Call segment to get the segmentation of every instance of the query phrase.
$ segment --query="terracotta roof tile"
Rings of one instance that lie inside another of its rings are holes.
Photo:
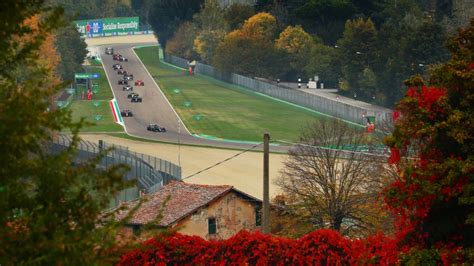
[[[163,217],[159,222],[159,226],[168,226],[193,212],[199,208],[207,204],[216,198],[225,193],[232,190],[233,186],[223,185],[219,186],[191,184],[178,181],[173,182],[164,186],[157,191],[153,193],[146,195],[145,199],[139,208],[135,212],[127,223],[130,224],[145,224],[153,222],[157,217],[163,207],[164,202],[169,198],[162,213]],[[116,215],[116,219],[120,220],[126,217],[130,210],[137,206],[139,200],[133,202],[127,203],[127,210],[119,211]]]

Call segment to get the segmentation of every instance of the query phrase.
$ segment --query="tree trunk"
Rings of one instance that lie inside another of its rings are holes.
[[[334,218],[333,216],[332,222],[332,226],[331,224],[332,229],[337,230],[335,231],[340,231],[342,222],[342,216],[335,216]]]

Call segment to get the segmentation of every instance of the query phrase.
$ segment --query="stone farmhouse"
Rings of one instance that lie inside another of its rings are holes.
[[[253,231],[261,229],[261,218],[260,213],[262,201],[240,191],[228,185],[205,185],[191,184],[179,181],[174,181],[153,193],[148,194],[137,200],[123,204],[115,215],[116,219],[121,220],[128,217],[125,223],[127,234],[140,232],[146,234],[146,228],[172,228],[183,234],[199,236],[205,239],[227,239],[241,230]]]

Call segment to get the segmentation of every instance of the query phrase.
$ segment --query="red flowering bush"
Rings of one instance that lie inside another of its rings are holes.
[[[387,237],[381,233],[378,233],[365,239],[359,240],[353,240],[352,245],[352,253],[353,257],[351,261],[351,264],[367,265],[371,264],[376,265],[394,265],[398,263],[399,259],[398,257],[399,253],[395,239]]]
[[[296,264],[307,265],[329,265],[348,264],[353,260],[351,241],[343,237],[337,232],[333,230],[329,230],[321,229],[304,236],[296,241],[295,249],[291,252],[298,255],[294,256]]]
[[[222,257],[218,260],[225,262],[232,262],[233,264],[242,265],[248,264],[253,265],[284,265],[284,261],[291,261],[292,254],[289,252],[293,243],[291,240],[278,237],[273,237],[270,235],[266,235],[259,232],[250,233],[246,231],[241,231],[240,233],[221,243]]]
[[[211,252],[215,250],[214,246],[215,246],[214,242],[208,241],[196,236],[190,236],[178,234],[176,234],[166,237],[162,236],[150,239],[144,243],[142,247],[129,252],[121,257],[121,261],[118,265],[168,265],[169,263],[183,265],[194,265],[206,262],[210,262],[212,261],[205,258],[214,258],[215,255]]]
[[[177,234],[166,237],[159,237],[146,241],[143,249],[137,249],[123,255],[118,265],[338,265],[361,264],[388,265],[395,264],[398,260],[393,239],[389,239],[380,234],[365,240],[350,240],[342,237],[337,231],[321,229],[313,232],[297,240],[282,238],[256,232],[250,233],[243,230],[233,237],[223,241],[206,241],[198,237],[185,236]]]

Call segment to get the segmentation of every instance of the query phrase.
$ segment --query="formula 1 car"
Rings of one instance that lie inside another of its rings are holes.
[[[118,64],[114,64],[113,66],[113,70],[123,69],[123,66],[117,63]]]
[[[123,91],[133,91],[133,87],[130,85],[127,85],[123,86]]]
[[[147,130],[149,131],[156,132],[166,132],[166,129],[165,128],[160,126],[157,124],[150,124],[147,126]]]
[[[142,101],[142,97],[139,97],[137,93],[135,96],[134,94],[131,98],[131,102],[135,102],[139,103],[137,102],[141,103]]]
[[[121,112],[121,116],[124,117],[133,117],[133,113],[129,110],[124,110],[122,111]]]

